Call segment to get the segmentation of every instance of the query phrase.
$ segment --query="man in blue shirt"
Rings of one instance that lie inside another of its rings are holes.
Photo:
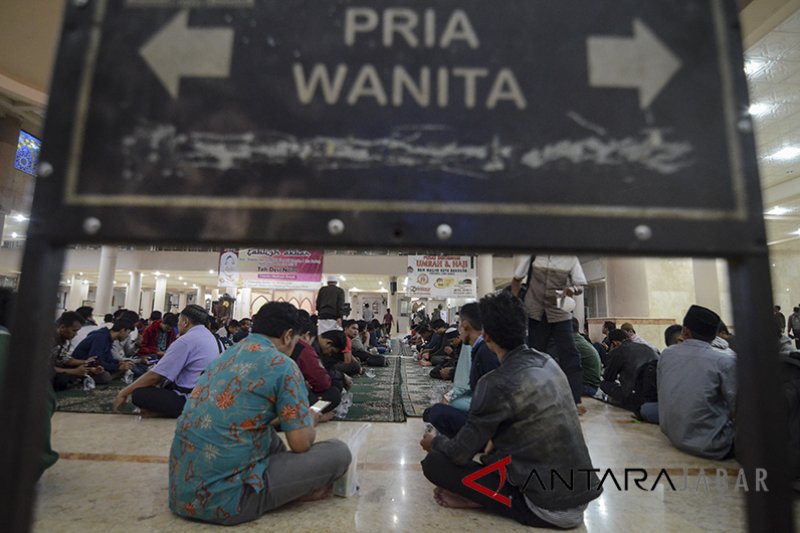
[[[250,336],[228,349],[211,364],[199,380],[178,420],[169,459],[169,507],[175,514],[195,520],[230,525],[251,521],[291,501],[320,499],[330,494],[333,482],[345,473],[352,459],[348,446],[337,439],[314,444],[316,417],[309,408],[304,380],[299,368],[290,357],[298,339],[299,314],[295,307],[285,302],[272,302],[263,306],[255,317]],[[273,423],[284,431],[289,445],[288,450],[275,431]]]
[[[130,395],[134,405],[140,408],[143,417],[162,416],[173,418],[180,416],[188,395],[193,389],[201,374],[219,354],[216,338],[206,327],[209,317],[206,311],[201,306],[192,304],[186,307],[180,314],[177,321],[180,337],[171,344],[157,364],[129,386],[120,391],[113,405],[113,410],[118,413],[120,408]]]
[[[123,319],[117,319],[110,330],[104,326],[90,333],[75,349],[72,354],[73,359],[85,360],[96,358],[97,363],[114,378],[119,378],[128,370],[133,368],[134,364],[132,360],[117,360],[112,353],[112,348],[114,341],[124,341],[129,335],[134,326],[133,322]]]

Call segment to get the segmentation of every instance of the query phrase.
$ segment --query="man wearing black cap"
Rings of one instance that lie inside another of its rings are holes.
[[[736,400],[736,360],[734,351],[713,348],[711,344],[715,337],[721,319],[716,313],[704,307],[692,305],[684,318],[682,332],[683,342],[669,347],[662,353],[658,366],[658,395],[659,423],[662,431],[677,448],[690,454],[713,459],[723,459],[733,456],[735,406]]]

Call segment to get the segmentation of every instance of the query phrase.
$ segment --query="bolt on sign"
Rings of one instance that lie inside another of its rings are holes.
[[[719,0],[672,2],[545,0],[510,0],[497,5],[478,0],[370,2],[292,0],[92,0],[68,9],[55,75],[42,156],[54,170],[48,182],[51,219],[41,230],[56,237],[84,240],[162,240],[340,246],[348,245],[566,249],[717,254],[761,250],[758,187],[734,1]]]

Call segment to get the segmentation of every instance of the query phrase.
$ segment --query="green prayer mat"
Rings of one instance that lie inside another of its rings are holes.
[[[95,413],[103,413],[108,414],[112,413],[112,405],[117,395],[126,385],[122,380],[116,380],[106,385],[99,385],[94,389],[90,391],[84,391],[81,386],[63,391],[56,392],[57,404],[57,410],[64,412]],[[121,408],[121,412],[128,414],[134,414],[134,407],[129,399],[127,403]]]
[[[419,365],[415,358],[409,357],[399,359],[402,378],[401,396],[405,414],[409,417],[421,417],[425,409],[436,403],[441,401],[443,394],[453,387],[452,382],[431,378],[429,374],[432,367],[424,367]]]
[[[371,378],[365,375],[355,377],[353,386],[350,391],[353,395],[353,402],[344,418],[336,418],[336,420],[349,421],[394,422],[402,422],[406,420],[400,396],[401,365],[400,358],[389,356],[389,367],[366,367],[368,375],[374,373],[375,377]]]

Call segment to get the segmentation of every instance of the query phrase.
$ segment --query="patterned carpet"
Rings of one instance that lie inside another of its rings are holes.
[[[81,387],[64,391],[60,391],[56,393],[57,401],[57,410],[67,412],[94,413],[101,413],[110,414],[112,411],[112,405],[114,400],[118,393],[126,385],[121,381],[112,381],[109,385],[97,386],[94,390],[88,391],[84,391]],[[134,414],[134,406],[129,401],[121,410],[127,414]]]
[[[409,356],[400,359],[402,368],[401,389],[401,397],[405,415],[409,417],[421,417],[425,409],[435,403],[441,401],[442,395],[452,387],[452,382],[434,379],[429,376],[431,368],[419,366],[416,360],[410,356],[410,350],[404,345],[403,349]]]
[[[397,354],[411,354],[410,349],[395,340],[392,343],[392,355],[388,355],[389,367],[368,367],[368,374],[373,376],[363,375],[355,378],[352,390],[353,402],[345,417],[340,419],[344,421],[404,422],[407,417],[421,417],[424,409],[439,400],[444,392],[451,388],[452,383],[433,379],[429,377],[430,368],[420,367],[412,357],[402,357]],[[119,380],[105,386],[99,386],[91,391],[84,391],[80,388],[57,392],[58,411],[89,413],[111,413],[112,404],[117,394],[125,385]],[[122,410],[127,414],[135,414],[133,405],[129,401]]]
[[[389,367],[368,367],[367,370],[370,375],[374,373],[375,377],[371,378],[366,375],[355,377],[351,391],[353,395],[353,403],[344,418],[337,418],[337,420],[350,421],[395,422],[404,422],[406,419],[400,397],[400,384],[401,368],[399,364],[399,358],[389,356]]]

